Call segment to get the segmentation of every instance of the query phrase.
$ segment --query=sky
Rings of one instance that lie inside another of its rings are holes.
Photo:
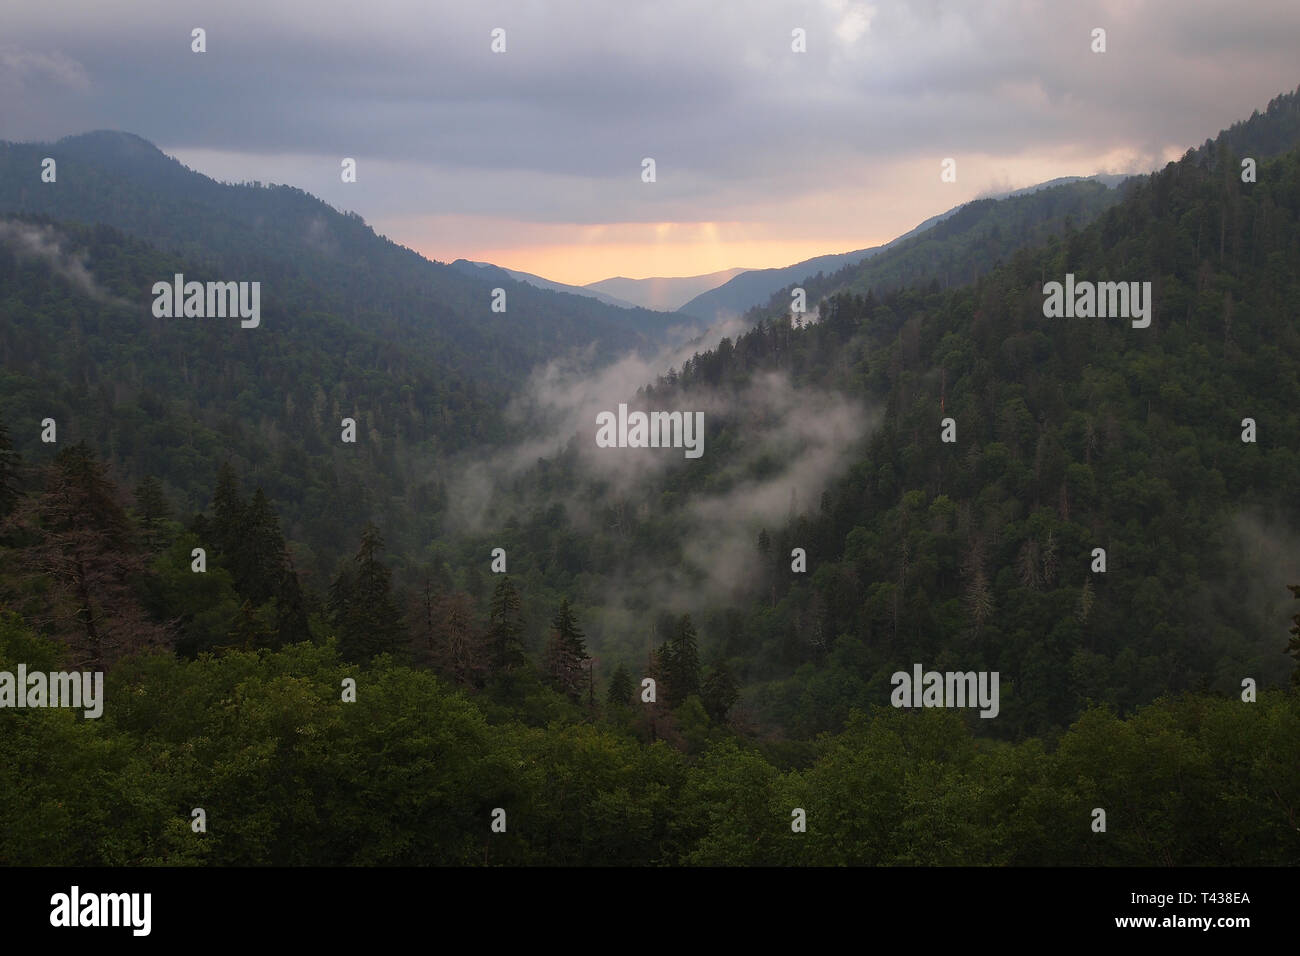
[[[219,0],[5,0],[0,19],[0,140],[32,141],[106,128],[137,133],[193,168],[220,180],[288,183],[363,216],[376,230],[436,260],[477,259],[579,285],[609,277],[695,275],[740,266],[757,269],[877,245],[964,201],[1064,176],[1153,170],[1300,84],[1300,3],[1290,0],[1231,3],[1202,0],[811,0],[787,3],[758,0],[469,0],[455,4],[422,0]],[[356,159],[357,182],[341,181],[344,157]],[[206,30],[206,53],[192,52],[191,30]],[[1106,52],[1092,52],[1094,28],[1106,30]],[[955,182],[940,179],[946,158],[955,160]],[[642,181],[645,158],[655,160],[655,182]],[[504,30],[504,53],[491,50],[497,28]],[[804,30],[806,52],[795,52],[794,30]]]

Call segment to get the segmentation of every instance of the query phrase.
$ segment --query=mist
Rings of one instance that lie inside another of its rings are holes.
[[[444,526],[451,535],[491,538],[494,530],[560,503],[570,526],[579,533],[607,532],[629,543],[638,526],[670,527],[681,551],[677,562],[650,561],[632,547],[619,556],[617,573],[594,567],[588,575],[586,600],[600,609],[584,623],[596,643],[621,649],[643,646],[648,624],[645,610],[691,613],[752,598],[765,580],[755,543],[760,529],[776,532],[792,515],[819,501],[822,491],[844,471],[882,419],[882,413],[840,393],[793,381],[782,372],[761,372],[740,387],[656,386],[648,398],[645,387],[744,326],[732,319],[690,345],[665,351],[649,359],[630,354],[592,372],[584,354],[537,369],[509,411],[512,423],[525,438],[484,455],[470,455],[455,463],[448,498],[456,503]],[[704,412],[704,457],[687,461],[680,448],[600,448],[595,441],[597,413],[616,410],[620,402],[643,411]],[[541,459],[552,461],[571,455],[576,475],[562,490],[542,496],[528,476]],[[688,472],[699,467],[708,477],[702,484]]]

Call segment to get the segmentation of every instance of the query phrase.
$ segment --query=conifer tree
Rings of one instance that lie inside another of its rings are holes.
[[[280,572],[276,595],[275,640],[276,646],[312,641],[312,637],[306,605],[300,582],[291,557],[286,551],[284,555],[284,566]]]
[[[700,690],[700,671],[697,635],[689,615],[683,615],[677,622],[675,630],[667,644],[665,653],[661,655],[661,663],[667,683],[666,698],[671,706],[677,706],[693,694],[698,694]]]
[[[564,598],[552,623],[546,651],[546,672],[553,686],[575,701],[579,700],[584,688],[583,665],[588,656],[585,645],[585,637],[578,625],[568,600]]]
[[[631,703],[634,692],[634,686],[631,678],[624,665],[620,664],[612,676],[607,693],[607,701],[614,705],[627,705]]]
[[[26,551],[23,564],[50,584],[51,622],[55,632],[74,649],[74,664],[103,669],[120,655],[165,642],[165,630],[150,620],[139,602],[136,585],[145,568],[132,539],[130,522],[119,500],[119,492],[106,469],[84,442],[60,451],[44,473],[44,491],[21,507],[16,518],[34,542]]]
[[[240,594],[259,606],[274,597],[281,586],[286,561],[285,544],[278,519],[261,487],[258,487],[243,514],[242,532],[231,557],[236,587]]]
[[[377,654],[396,651],[404,637],[401,616],[391,592],[391,571],[377,558],[385,543],[374,524],[368,524],[363,531],[360,547],[353,561],[354,567],[342,570],[330,588],[329,607],[340,641],[340,653],[345,659],[356,662],[367,660]]]
[[[21,464],[19,455],[14,451],[11,439],[4,424],[0,421],[0,520],[8,517],[13,511],[18,501],[20,494],[19,472]]]
[[[488,636],[491,668],[494,673],[509,672],[521,666],[525,659],[525,651],[522,642],[523,627],[521,617],[521,602],[518,592],[507,575],[503,577],[494,590],[490,603]]]
[[[245,504],[240,493],[238,479],[231,464],[225,461],[219,469],[212,502],[213,517],[209,527],[212,535],[211,550],[226,556],[234,555],[243,532]]]
[[[739,693],[732,675],[724,662],[719,662],[704,680],[701,695],[702,702],[711,720],[719,724],[725,723],[729,711],[739,698]]]
[[[157,478],[153,476],[146,476],[137,486],[134,492],[135,509],[144,542],[150,551],[158,551],[167,544],[164,530],[165,522],[172,518],[172,509]]]

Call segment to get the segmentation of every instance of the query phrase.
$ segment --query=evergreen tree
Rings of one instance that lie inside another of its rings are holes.
[[[237,551],[243,532],[246,505],[240,493],[238,479],[231,464],[225,461],[219,469],[212,501],[213,517],[210,526],[212,536],[211,549],[224,556],[232,556]],[[234,573],[234,569],[227,560],[227,567]]]
[[[1287,651],[1297,662],[1296,668],[1291,675],[1292,683],[1300,688],[1300,612],[1293,616],[1293,625],[1290,630],[1292,636],[1289,640]],[[1300,599],[1300,585],[1292,585],[1287,587],[1292,592],[1295,598]]]
[[[257,606],[275,596],[281,585],[286,563],[285,544],[279,525],[278,519],[261,487],[258,487],[243,514],[242,532],[231,556],[236,589]]]
[[[490,603],[488,636],[491,668],[494,673],[509,672],[522,665],[525,659],[525,652],[522,642],[523,626],[521,616],[521,601],[518,593],[508,576],[503,576],[494,590]]]
[[[20,495],[19,472],[21,464],[19,455],[14,451],[11,439],[4,424],[0,421],[0,519],[6,518],[13,512]]]
[[[576,702],[580,699],[584,686],[584,662],[588,657],[585,645],[585,636],[579,627],[568,600],[564,598],[552,623],[546,650],[546,672],[553,686]]]
[[[339,637],[341,655],[348,660],[356,662],[368,660],[377,654],[396,651],[401,644],[404,634],[402,620],[391,590],[391,571],[377,558],[385,543],[374,524],[368,524],[363,531],[360,547],[353,561],[354,567],[343,569],[330,588],[329,609]]]
[[[247,651],[272,645],[275,633],[272,627],[253,605],[251,601],[245,600],[241,605],[233,623],[232,629],[228,634],[229,646]]]
[[[33,542],[24,552],[23,565],[49,585],[50,619],[56,634],[74,649],[76,665],[102,669],[121,655],[165,642],[165,630],[150,620],[139,601],[137,585],[145,571],[144,561],[135,549],[129,520],[106,468],[83,442],[60,451],[44,472],[43,493],[19,506],[17,518],[25,537]]]
[[[280,572],[276,593],[275,642],[277,647],[303,642],[310,642],[312,638],[306,604],[301,585],[290,555],[285,551],[284,566]]]
[[[173,516],[173,511],[165,495],[160,481],[151,474],[140,481],[134,491],[136,513],[142,525],[150,528],[155,527]]]
[[[698,694],[700,690],[700,671],[697,635],[689,615],[683,615],[677,622],[675,632],[668,643],[666,652],[661,658],[667,685],[666,698],[671,706],[677,706],[693,694]]]
[[[613,705],[627,705],[631,703],[634,692],[633,682],[624,665],[620,664],[612,676],[607,693],[607,701]]]
[[[710,672],[704,680],[701,695],[702,702],[711,720],[718,724],[725,723],[729,711],[739,698],[739,693],[734,680],[729,670],[723,662],[719,662]]]

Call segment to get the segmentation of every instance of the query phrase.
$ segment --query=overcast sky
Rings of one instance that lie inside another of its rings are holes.
[[[377,230],[436,259],[482,259],[577,284],[612,276],[689,275],[736,266],[763,267],[879,244],[964,200],[1065,175],[1152,170],[1300,83],[1300,1],[1230,3],[1205,0],[807,0],[521,0],[445,3],[426,0],[218,0],[5,0],[0,19],[0,140],[43,140],[105,127],[138,133],[187,164],[217,179],[291,183],[365,217]],[[358,183],[340,182],[341,158],[357,158]],[[192,28],[207,30],[207,53],[191,52]],[[939,180],[944,157],[957,160],[957,182]],[[1091,52],[1094,27],[1106,29],[1107,53]],[[657,182],[641,182],[644,157],[656,159]],[[806,30],[806,54],[791,51],[793,29]],[[506,52],[491,52],[491,31],[505,29]]]

